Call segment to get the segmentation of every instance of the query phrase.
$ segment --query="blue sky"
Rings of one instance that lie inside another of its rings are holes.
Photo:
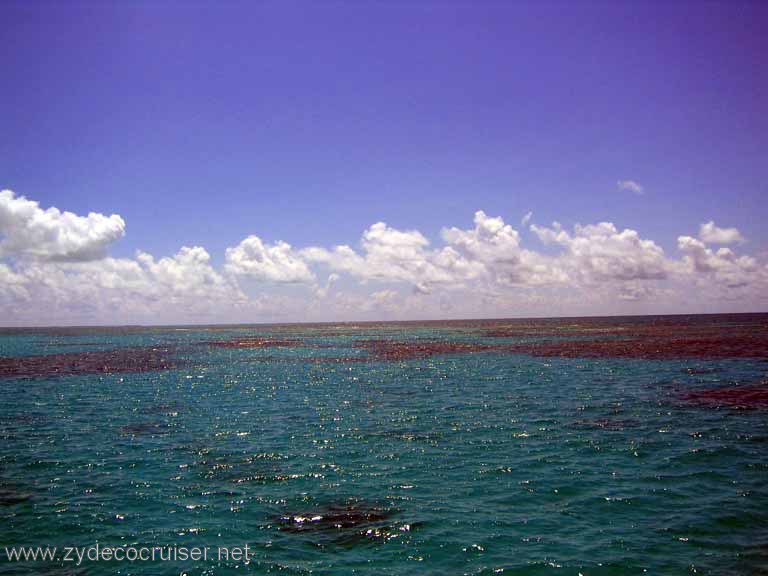
[[[124,235],[109,244],[108,257],[131,259],[138,249],[159,258],[176,254],[181,246],[203,246],[217,270],[225,266],[225,251],[252,234],[271,245],[281,239],[296,247],[358,245],[363,232],[379,220],[398,230],[419,231],[439,249],[443,227],[472,228],[477,209],[515,227],[526,247],[554,255],[564,244],[545,245],[519,220],[531,210],[536,226],[612,223],[655,242],[670,259],[678,257],[678,237],[697,235],[703,222],[737,228],[745,240],[738,252],[759,258],[766,250],[768,96],[767,43],[768,7],[765,3],[515,2],[274,3],[140,2],[88,3],[3,2],[0,6],[2,138],[0,142],[0,186],[40,204],[79,214],[119,214],[126,223]],[[641,184],[643,194],[618,189],[624,179]],[[25,259],[17,253],[6,263],[18,275]],[[280,291],[270,282],[266,293]]]

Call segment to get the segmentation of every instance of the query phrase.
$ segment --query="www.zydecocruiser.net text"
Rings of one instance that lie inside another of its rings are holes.
[[[206,546],[192,547],[172,545],[168,546],[105,546],[98,544],[87,546],[66,546],[62,547],[40,546],[12,546],[4,548],[5,560],[12,562],[64,562],[79,566],[86,562],[181,562],[185,561],[206,562],[220,562],[225,561],[248,562],[253,554],[253,549],[248,545],[228,547],[212,547]]]

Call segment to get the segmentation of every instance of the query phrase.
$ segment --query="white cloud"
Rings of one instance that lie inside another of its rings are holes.
[[[347,273],[364,281],[403,282],[421,286],[424,290],[429,285],[459,281],[462,274],[472,274],[467,268],[467,264],[456,251],[448,247],[438,251],[429,248],[429,242],[419,231],[403,231],[390,227],[382,222],[373,225],[364,232],[361,242],[362,254],[358,254],[354,249],[346,245],[337,246],[330,250],[318,247],[306,248],[300,252],[303,258],[309,262],[323,264],[338,272]]]
[[[552,228],[540,227],[534,224],[530,225],[530,230],[538,237],[540,241],[546,245],[555,244],[567,244],[570,240],[568,233],[563,230],[561,224],[556,221],[552,223]]]
[[[87,217],[80,216],[52,207],[45,210],[39,207],[39,203],[14,194],[11,190],[1,190],[0,198],[0,257],[12,255],[50,261],[83,261],[103,258],[109,245],[123,236],[125,231],[125,223],[119,215],[106,216],[98,213],[89,213]]]
[[[372,307],[390,311],[397,311],[399,303],[398,301],[400,296],[399,293],[393,290],[382,290],[372,293],[370,296]]]
[[[521,225],[524,227],[528,225],[531,220],[533,216],[533,211],[528,211],[521,220]]]
[[[251,276],[263,281],[282,283],[314,283],[315,277],[308,267],[304,260],[299,257],[286,242],[280,241],[273,245],[264,244],[258,236],[251,235],[235,247],[226,249],[226,262],[225,269],[232,274],[245,275]]]
[[[341,318],[381,318],[382,315],[388,318],[401,317],[405,310],[406,304],[397,291],[390,289],[386,289],[368,293],[336,292],[322,303],[322,308],[318,307],[313,310],[314,317],[324,320],[337,320]]]
[[[42,210],[36,203],[4,191],[0,197],[2,233],[0,260],[0,324],[244,322],[263,320],[414,318],[582,314],[597,313],[695,311],[696,302],[711,310],[711,302],[727,302],[727,310],[763,307],[768,293],[768,270],[763,257],[738,254],[728,247],[710,248],[708,244],[738,243],[744,239],[736,228],[719,228],[711,221],[701,226],[700,237],[679,236],[679,257],[668,258],[660,246],[631,229],[618,229],[611,221],[567,228],[555,222],[549,228],[531,224],[529,228],[548,249],[525,248],[520,234],[500,217],[477,211],[470,228],[445,227],[435,246],[419,230],[401,230],[379,222],[364,230],[358,246],[294,248],[286,242],[267,244],[254,234],[226,250],[224,264],[219,269],[203,246],[183,247],[173,256],[158,257],[139,251],[134,258],[113,258],[105,254],[110,242],[124,233],[123,219],[92,214],[84,217],[54,209]]]
[[[419,231],[402,231],[389,227],[383,221],[373,225],[363,234],[362,245],[365,255],[365,269],[357,271],[359,275],[374,279],[412,281],[417,278],[433,273],[427,250],[429,242]]]
[[[768,267],[760,264],[755,258],[746,255],[738,256],[730,248],[722,247],[715,251],[709,248],[700,240],[687,236],[679,236],[678,241],[678,248],[684,254],[683,263],[683,271],[693,275],[702,275],[719,284],[721,288],[738,289],[753,286],[758,286],[762,289],[768,288]]]
[[[452,289],[466,288],[468,283],[476,282],[507,285],[538,285],[564,281],[565,277],[561,270],[547,257],[521,248],[519,233],[498,217],[490,217],[478,210],[474,219],[475,226],[471,229],[447,228],[440,233],[445,244],[442,248],[431,248],[427,239],[419,231],[400,231],[382,223],[375,224],[364,232],[361,242],[361,254],[345,244],[329,250],[317,246],[301,250],[300,254],[307,262],[325,265],[336,272],[349,274],[365,282],[401,282],[410,284],[416,294],[431,294],[435,288]]]
[[[159,322],[180,322],[204,319],[212,323],[218,318],[237,319],[237,311],[255,311],[258,307],[235,284],[213,268],[208,253],[201,247],[183,247],[175,256],[156,259],[148,254],[140,252],[135,259],[108,257],[97,261],[81,262],[53,262],[31,261],[20,264],[14,273],[15,285],[24,292],[11,293],[0,291],[0,303],[5,317],[0,317],[0,322],[21,318],[48,324],[55,320],[69,323],[102,322],[106,319],[118,323]],[[0,267],[0,277],[5,275]]]
[[[625,283],[619,286],[617,293],[617,297],[619,300],[635,302],[640,301],[650,301],[661,298],[672,296],[673,290],[663,288],[635,281]]]
[[[468,230],[454,228],[444,229],[442,233],[443,239],[461,255],[467,263],[464,267],[473,271],[471,278],[481,277],[489,282],[508,286],[521,285],[540,285],[565,281],[567,278],[557,262],[546,256],[521,248],[519,233],[499,217],[489,217],[482,211],[477,211],[474,218],[475,228]]]
[[[147,278],[147,284],[149,288],[157,288],[174,298],[225,298],[229,301],[243,299],[243,295],[236,286],[213,268],[210,262],[210,256],[203,247],[182,247],[180,251],[172,257],[165,257],[158,260],[146,253],[137,254],[137,260]]]
[[[489,217],[482,211],[477,211],[474,216],[475,229],[469,230],[462,230],[454,227],[443,230],[442,237],[448,243],[473,256],[482,261],[495,261],[502,259],[510,261],[519,259],[520,243],[519,233],[499,217]]]
[[[7,265],[0,263],[0,303],[4,301],[29,301],[30,295],[26,287],[26,278],[22,275],[16,273]]]
[[[641,184],[636,181],[629,179],[625,180],[621,180],[617,181],[617,186],[619,190],[632,192],[637,195],[640,195],[644,194],[644,188]]]
[[[557,222],[550,228],[531,225],[531,230],[546,244],[559,244],[566,248],[566,252],[560,259],[561,265],[567,270],[572,278],[579,278],[586,282],[645,280],[657,280],[666,278],[670,267],[662,249],[651,240],[642,239],[636,231],[627,228],[619,232],[615,225],[609,222],[602,222],[597,224],[584,226],[575,225],[573,233],[566,232]]]
[[[724,244],[743,243],[745,239],[737,228],[721,228],[716,226],[713,220],[700,225],[699,237],[703,242],[711,244]]]
[[[339,275],[335,273],[331,273],[328,277],[324,286],[319,286],[315,288],[315,296],[320,299],[326,298],[334,284],[340,279]]]

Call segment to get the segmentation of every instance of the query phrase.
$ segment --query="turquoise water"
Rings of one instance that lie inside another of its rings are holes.
[[[685,401],[685,392],[764,380],[766,362],[752,359],[674,360],[541,358],[497,352],[442,354],[421,358],[364,361],[366,352],[349,345],[363,338],[484,342],[484,336],[451,326],[382,326],[366,327],[253,327],[227,330],[193,329],[76,330],[68,333],[20,332],[0,335],[0,356],[68,354],[137,346],[171,346],[178,366],[170,370],[0,378],[0,574],[236,574],[439,574],[768,574],[768,420],[764,409],[744,410]],[[9,562],[5,546],[87,547],[98,543],[102,546],[209,546],[213,558],[197,561],[52,561]],[[245,337],[300,339],[303,345],[260,348],[216,348],[203,343]],[[248,562],[215,558],[218,548],[247,545],[252,554]],[[343,361],[315,361],[319,356]]]

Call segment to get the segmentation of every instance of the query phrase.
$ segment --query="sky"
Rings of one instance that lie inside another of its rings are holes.
[[[767,4],[734,2],[127,2],[3,2],[0,9],[0,325],[117,324],[369,320],[756,311],[768,311],[768,160]]]

